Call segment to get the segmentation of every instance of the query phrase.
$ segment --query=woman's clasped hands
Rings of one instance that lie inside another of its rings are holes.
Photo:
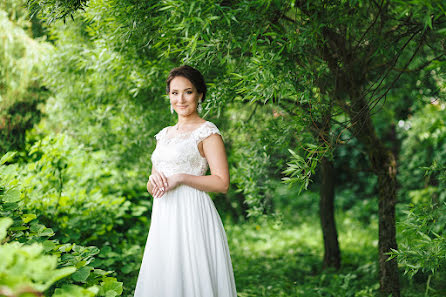
[[[147,189],[150,193],[149,186],[150,185],[151,185],[152,191],[151,193],[154,198],[159,198],[163,196],[168,191],[173,189],[180,184],[180,174],[175,174],[168,177],[167,177],[161,172],[154,172],[154,173],[150,175],[148,181],[147,185]]]

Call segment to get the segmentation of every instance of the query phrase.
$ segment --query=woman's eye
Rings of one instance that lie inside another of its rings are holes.
[[[176,92],[172,92],[173,95],[176,95],[178,93]]]
[[[187,94],[192,94],[192,91],[187,91]]]

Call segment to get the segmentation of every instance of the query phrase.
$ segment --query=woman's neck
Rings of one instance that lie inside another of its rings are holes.
[[[178,116],[177,126],[187,126],[190,124],[197,123],[201,121],[202,120],[199,115],[195,113],[188,116]]]

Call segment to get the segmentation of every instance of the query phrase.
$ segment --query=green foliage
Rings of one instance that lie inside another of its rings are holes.
[[[125,274],[136,272],[140,259],[139,246],[128,242],[122,242],[115,234],[122,225],[129,203],[119,196],[112,179],[113,173],[106,168],[101,169],[104,163],[104,154],[87,153],[84,148],[78,146],[67,135],[61,134],[57,137],[48,136],[33,146],[30,153],[35,161],[27,164],[14,164],[0,166],[0,173],[2,190],[0,194],[0,209],[2,216],[11,217],[14,221],[8,240],[23,243],[40,243],[47,253],[57,256],[59,265],[73,267],[77,269],[69,279],[64,279],[54,285],[61,289],[56,294],[74,294],[81,295],[83,291],[69,284],[83,284],[87,286],[98,286],[99,296],[121,295],[123,288],[121,283],[108,276],[117,266]],[[129,240],[134,236],[141,236],[137,230],[145,231],[142,225],[134,224],[133,229],[127,230]],[[3,156],[1,163],[12,162],[15,154],[10,153]],[[142,206],[132,212],[139,216]],[[94,246],[87,247],[83,245],[94,244],[101,246],[101,250]],[[121,256],[116,251],[125,251]],[[101,190],[97,186],[98,182],[102,185]],[[113,270],[103,270],[99,267]],[[53,228],[46,228],[49,224]],[[104,237],[110,240],[104,241]],[[107,261],[102,260],[105,256]],[[113,259],[112,254],[116,255]]]
[[[47,28],[46,24],[37,17],[30,17],[28,9],[26,5],[26,0],[4,0],[0,2],[0,10],[6,12],[9,20],[22,29],[27,32],[29,36],[39,40],[41,43],[45,43]]]
[[[394,251],[394,256],[398,257],[399,262],[401,263],[411,278],[419,271],[426,272],[432,275],[446,266],[446,237],[444,233],[446,226],[446,220],[443,215],[446,210],[446,200],[444,196],[441,205],[437,206],[432,206],[431,204],[421,203],[412,206],[409,210],[404,212],[406,215],[403,221],[400,222],[401,240],[402,242],[398,251]]]
[[[426,171],[426,176],[430,177],[431,176],[435,174],[436,174],[439,184],[444,185],[446,182],[446,164],[443,162],[436,160],[434,160],[432,165],[429,167],[425,167]]]
[[[61,288],[56,288],[54,296],[98,296],[108,296],[106,292],[112,284],[116,287],[121,286],[114,278],[104,277],[104,282],[99,286],[92,282],[85,288],[72,284],[66,284],[74,281],[79,282],[75,277],[83,268],[77,269],[84,262],[86,258],[79,261],[67,261],[65,256],[75,255],[75,253],[69,254],[69,250],[63,245],[59,245],[57,241],[41,238],[44,237],[50,237],[55,234],[51,234],[42,232],[33,235],[33,224],[29,229],[30,232],[20,237],[21,242],[17,241],[17,230],[27,230],[26,224],[30,216],[25,213],[22,217],[23,221],[17,221],[7,217],[0,218],[0,256],[2,260],[0,267],[0,294],[8,296],[21,296],[26,293],[35,296],[41,296],[41,293],[47,292],[51,292],[54,285],[64,283]],[[12,195],[10,190],[5,193],[0,194],[1,210],[3,216],[10,202],[12,196],[17,203],[17,194]],[[84,255],[86,249],[78,246],[77,250],[83,250]],[[67,279],[71,274],[72,280]],[[62,251],[67,253],[61,255]],[[36,242],[38,236],[40,240]],[[12,192],[21,194],[17,191]],[[103,284],[110,283],[106,286]],[[121,293],[113,295],[116,296]]]
[[[236,187],[234,195],[241,194],[243,198],[243,202],[247,207],[247,216],[258,216],[262,214],[270,214],[274,212],[276,198],[274,194],[278,185],[276,181],[282,177],[281,170],[285,165],[288,154],[287,147],[295,142],[295,136],[302,128],[290,124],[287,118],[281,115],[273,108],[266,108],[259,110],[255,107],[234,104],[234,106],[228,107],[226,112],[231,116],[231,125],[226,134],[228,139],[229,157],[231,183]],[[261,123],[264,129],[258,129],[254,121],[254,115],[257,123]]]
[[[349,124],[346,112],[357,97],[347,94],[354,88],[336,76],[345,73],[350,83],[359,84],[358,92],[365,95],[371,108],[401,74],[409,75],[428,62],[435,71],[441,66],[444,35],[444,5],[437,1],[389,1],[384,8],[373,1],[176,1],[158,1],[102,0],[86,1],[28,0],[31,10],[53,24],[49,37],[57,47],[43,62],[45,84],[54,94],[45,107],[49,117],[31,134],[50,134],[32,147],[29,164],[13,164],[0,169],[9,184],[2,197],[2,210],[16,221],[11,237],[18,241],[42,241],[50,253],[59,253],[61,263],[77,267],[67,284],[58,283],[54,294],[83,295],[72,283],[102,286],[99,295],[131,295],[140,261],[148,224],[146,214],[151,205],[144,188],[149,169],[149,156],[154,147],[153,134],[176,119],[169,114],[164,88],[165,75],[171,67],[186,63],[201,69],[210,87],[205,109],[206,118],[223,114],[231,121],[225,125],[233,188],[224,200],[228,210],[241,209],[251,216],[274,209],[273,217],[279,221],[258,227],[244,226],[228,236],[243,242],[230,248],[239,254],[234,263],[243,272],[235,277],[242,290],[241,296],[265,295],[292,296],[372,296],[377,293],[376,270],[372,257],[376,251],[376,204],[370,200],[377,190],[375,180],[365,173],[363,149],[357,142],[339,152],[338,168],[350,168],[341,172],[343,187],[338,205],[348,210],[340,237],[346,268],[339,273],[321,272],[319,266],[321,243],[315,219],[296,232],[296,226],[281,227],[278,212],[292,213],[288,221],[301,222],[294,217],[316,212],[317,193],[298,194],[296,187],[287,190],[280,182],[288,162],[292,181],[301,183],[299,191],[308,187],[311,174],[317,178],[316,166],[319,153],[326,154],[326,148],[318,148],[307,131],[321,123],[322,116],[331,106],[327,101],[334,102],[333,117],[339,131],[362,124],[353,119]],[[443,135],[434,135],[433,129],[424,140],[403,146],[401,162],[402,201],[424,202],[441,198],[437,170],[427,179],[418,168],[429,166],[438,154],[443,159]],[[400,115],[386,104],[386,113],[373,119],[381,137],[386,137],[390,124]],[[436,230],[444,224],[431,218],[426,222],[424,234],[436,241],[429,228]],[[416,99],[405,100],[409,91],[400,96],[395,92],[391,101],[406,105]],[[82,8],[86,9],[67,23],[55,22]],[[416,209],[412,223],[418,225],[425,214]],[[425,258],[426,267],[442,268],[433,258]],[[289,243],[302,247],[298,253],[281,248]],[[263,108],[252,113],[255,117],[249,116],[249,110],[257,104]],[[425,132],[420,124],[412,140]],[[430,119],[439,118],[435,111],[427,111]],[[351,228],[358,221],[372,225]],[[124,281],[124,287],[105,274]],[[437,95],[433,87],[424,94]],[[408,257],[407,263],[421,259]],[[414,51],[419,55],[412,61],[411,56]],[[58,136],[46,130],[63,132]],[[404,85],[413,91],[410,81]],[[296,154],[290,159],[289,148]],[[422,187],[425,178],[428,186]]]
[[[242,224],[233,224],[225,223],[237,286],[238,296],[252,297],[257,296],[294,296],[298,297],[309,296],[340,296],[373,297],[378,296],[379,292],[378,275],[378,265],[376,258],[378,242],[375,235],[378,231],[378,219],[368,223],[364,223],[352,218],[349,214],[337,213],[338,230],[342,253],[342,266],[339,271],[321,270],[321,258],[323,251],[322,235],[320,230],[316,210],[313,214],[303,212],[295,213],[289,212],[281,219],[265,216],[253,218]],[[425,296],[425,289],[417,282],[408,282],[401,274],[402,284],[401,296],[416,297]],[[302,196],[307,195],[318,195],[307,191],[296,197],[292,203],[304,203],[300,200],[313,200]],[[444,289],[436,291],[430,290],[427,296],[439,297],[444,295]],[[432,279],[431,284],[437,288],[442,286],[442,279]],[[300,220],[295,220],[296,215],[300,215]]]
[[[51,47],[48,43],[41,41],[32,39],[29,35],[21,26],[27,26],[28,24],[20,14],[24,11],[10,11],[14,20],[10,20],[8,12],[3,10],[2,4],[0,7],[0,40],[2,40],[0,47],[0,152],[1,156],[9,150],[16,150],[23,149],[25,145],[25,132],[41,119],[41,105],[46,99],[49,93],[43,87],[39,76],[42,71],[42,57],[51,51]]]
[[[76,267],[64,267],[57,270],[57,255],[44,255],[44,245],[37,243],[33,243],[29,245],[24,245],[18,242],[11,242],[0,245],[0,257],[2,261],[0,265],[0,294],[9,296],[22,294],[28,292],[37,296],[42,292],[46,291],[51,285],[60,279],[64,278],[76,271]],[[0,242],[4,241],[4,237],[6,230],[14,221],[7,217],[0,219]]]
[[[122,223],[120,219],[128,209],[130,202],[119,196],[119,190],[114,185],[113,177],[118,175],[118,171],[112,171],[107,167],[100,167],[106,162],[106,156],[102,153],[87,152],[86,148],[77,144],[67,134],[60,134],[56,137],[49,135],[33,145],[29,153],[34,162],[30,162],[21,166],[16,164],[6,167],[4,178],[8,181],[14,179],[20,180],[24,190],[24,196],[26,207],[39,213],[40,219],[50,225],[59,235],[62,241],[75,240],[88,244],[94,242],[100,242],[100,237],[112,229],[114,225]],[[101,179],[101,184],[97,183]]]
[[[423,273],[427,275],[426,284],[426,295],[443,288],[432,286],[431,281],[444,281],[445,277],[443,272],[446,266],[446,219],[444,215],[446,211],[446,180],[445,176],[446,168],[446,139],[445,104],[428,104],[422,109],[414,114],[409,120],[401,123],[404,138],[402,143],[401,164],[401,182],[403,186],[403,199],[410,201],[409,206],[401,206],[402,216],[399,222],[399,249],[392,252],[392,257],[396,257],[411,279]]]
[[[56,297],[68,297],[66,296],[75,297],[84,297],[97,296],[97,287],[83,288],[79,286],[69,284],[71,285],[64,284],[61,288],[56,288],[54,294],[51,296]],[[105,295],[100,295],[103,296],[107,296]]]
[[[437,196],[441,193],[441,188],[439,188],[441,170],[435,171],[430,171],[430,175],[426,175],[426,170],[431,164],[436,163],[440,166],[445,166],[446,154],[446,109],[445,104],[440,101],[439,104],[429,104],[414,114],[409,120],[399,122],[402,139],[402,148],[399,169],[400,173],[398,178],[403,188],[401,192],[401,199],[408,201],[410,191],[417,190],[424,187],[431,186],[437,189],[433,194]],[[416,200],[412,202],[422,202]]]
[[[330,148],[326,146],[316,145],[309,143],[307,143],[300,148],[301,151],[304,151],[304,157],[303,157],[294,151],[289,149],[291,156],[289,163],[287,163],[288,167],[282,172],[286,174],[290,177],[284,177],[283,180],[284,182],[292,185],[295,184],[299,185],[299,193],[304,189],[308,189],[308,186],[311,180],[311,176],[315,174],[315,171],[319,161],[323,156],[329,152]]]
[[[123,43],[120,32],[127,29],[114,19],[114,12],[92,5],[88,10],[88,15],[82,15],[69,25],[55,23],[51,30],[51,35],[58,48],[45,59],[45,84],[54,93],[54,97],[50,98],[45,107],[49,118],[40,125],[38,130],[65,131],[87,146],[95,150],[106,152],[109,160],[130,178],[123,180],[120,189],[136,199],[144,200],[146,193],[143,181],[138,176],[147,178],[150,172],[150,154],[155,145],[154,134],[163,127],[173,122],[174,118],[170,113],[165,94],[165,80],[166,72],[175,63],[139,58],[137,49],[129,45],[126,50],[122,50]],[[97,18],[101,19],[108,20],[106,24],[100,23],[96,26]]]
[[[440,205],[435,205],[431,203],[421,202],[410,206],[404,213],[404,218],[399,222],[398,226],[400,241],[398,250],[393,250],[391,254],[391,258],[396,257],[401,266],[405,268],[405,273],[411,278],[421,274],[428,276],[422,280],[426,283],[426,292],[425,296],[431,296],[430,294],[440,290],[439,292],[445,289],[443,284],[446,276],[444,272],[446,265],[446,235],[444,231],[446,227],[446,221],[444,214],[446,211],[446,195],[442,194]],[[437,284],[432,285],[431,281],[436,281]],[[427,191],[428,197],[432,197]]]
[[[65,22],[65,18],[69,15],[74,21],[73,13],[79,10],[84,10],[84,7],[86,7],[88,0],[53,0],[49,1],[47,0],[43,1],[39,0],[27,0],[27,4],[29,9],[30,9],[31,15],[38,15],[44,19],[50,24],[55,21],[61,19]]]
[[[323,250],[322,235],[317,223],[317,216],[307,216],[298,223],[289,223],[287,216],[281,223],[276,218],[266,217],[257,218],[242,225],[224,225],[227,231],[239,296],[365,296],[376,296],[379,287],[376,280],[377,266],[373,260],[376,253],[376,243],[373,239],[377,228],[376,224],[365,226],[356,221],[340,216],[339,223],[339,229],[343,252],[343,266],[340,271],[321,270],[321,257]],[[302,198],[298,196],[296,200]]]

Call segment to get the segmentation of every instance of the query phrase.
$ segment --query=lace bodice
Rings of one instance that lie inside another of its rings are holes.
[[[198,149],[198,144],[207,137],[213,134],[221,134],[218,128],[213,123],[206,121],[197,128],[191,131],[168,137],[166,133],[170,126],[164,128],[156,134],[157,144],[155,149],[151,157],[152,163],[158,171],[162,172],[167,176],[179,173],[184,173],[201,176],[205,174],[208,168],[208,164],[206,158],[202,157]]]

